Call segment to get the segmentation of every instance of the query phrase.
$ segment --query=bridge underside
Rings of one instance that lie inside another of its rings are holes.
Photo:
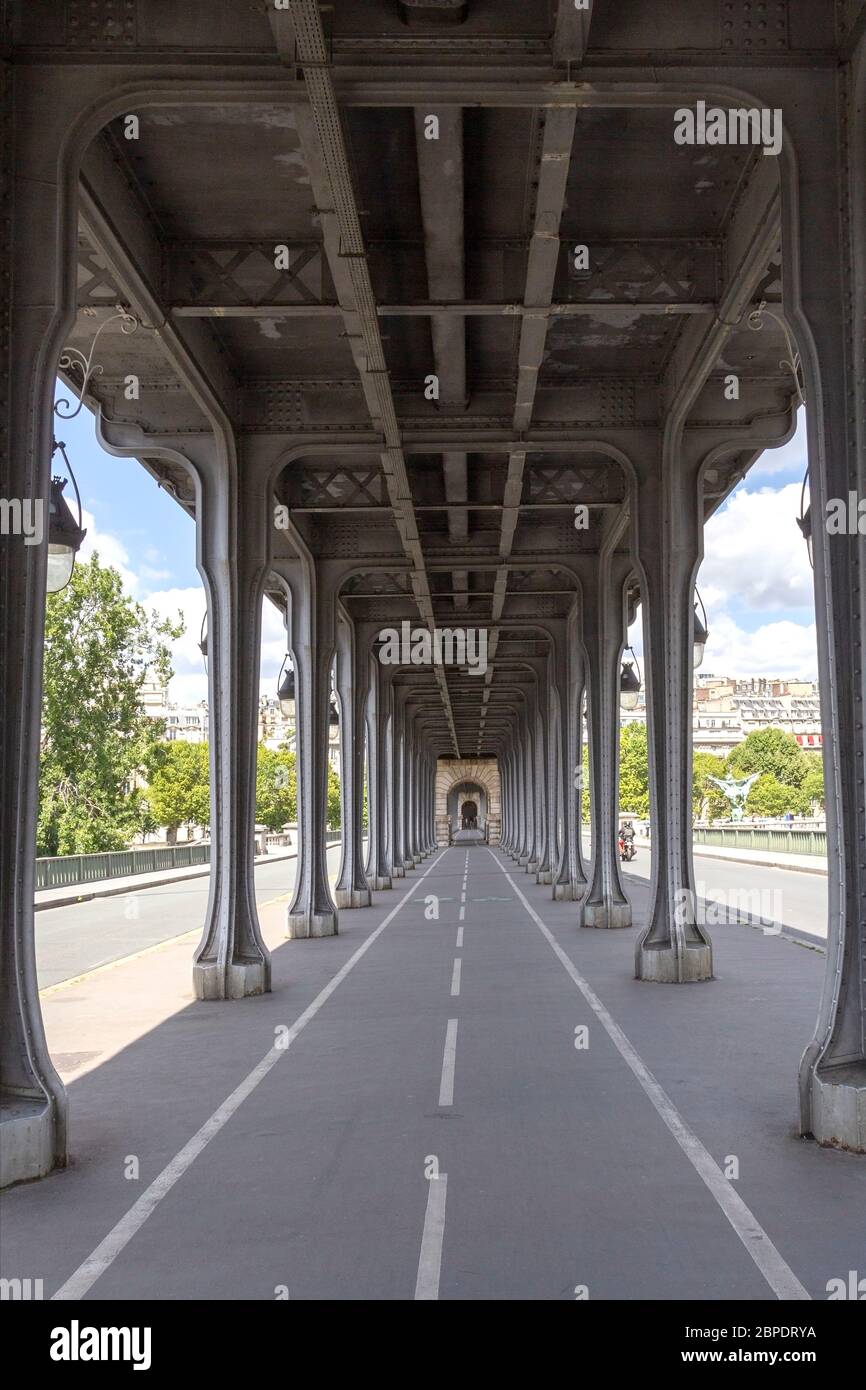
[[[690,767],[694,589],[705,523],[760,453],[791,438],[800,401],[807,400],[812,516],[822,519],[828,498],[866,495],[864,4],[591,3],[359,0],[322,9],[312,0],[244,6],[213,1],[168,8],[156,0],[68,4],[10,3],[2,75],[10,217],[0,229],[0,274],[11,286],[0,420],[11,497],[47,496],[55,373],[87,399],[109,452],[138,459],[196,521],[198,561],[208,601],[214,887],[193,973],[198,998],[226,1000],[270,991],[273,977],[251,887],[261,603],[285,614],[298,714],[300,864],[285,926],[289,938],[335,935],[340,911],[363,908],[419,865],[441,839],[436,771],[448,759],[496,765],[500,845],[577,927],[638,927],[635,976],[663,986],[714,979],[713,945],[693,906]],[[831,869],[827,969],[816,1030],[800,1065],[801,1130],[827,1144],[866,1151],[866,794],[862,647],[864,556],[857,536],[832,536],[813,526]],[[46,553],[4,536],[0,560],[3,690],[0,894],[6,979],[3,1007],[6,1182],[43,1174],[66,1159],[66,1095],[45,1047],[33,965],[33,862]],[[626,628],[641,605],[650,748],[653,879],[638,922],[623,886],[615,847],[621,658]],[[333,894],[325,861],[328,724],[333,665],[341,715],[344,857]],[[778,114],[777,142],[747,122],[709,139],[699,106]],[[417,661],[417,632],[462,634],[455,661]],[[584,862],[578,787],[588,781],[593,809],[592,859]],[[693,139],[678,140],[683,110],[695,113]],[[364,783],[369,783],[369,846],[362,842]],[[589,730],[589,768],[582,768],[582,710]]]

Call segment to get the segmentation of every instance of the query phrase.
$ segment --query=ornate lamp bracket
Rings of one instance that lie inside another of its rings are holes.
[[[115,305],[115,312],[100,325],[95,334],[87,354],[77,347],[66,347],[59,359],[58,370],[69,373],[76,382],[79,375],[81,379],[77,406],[73,409],[69,400],[65,398],[58,399],[54,407],[55,414],[60,418],[66,420],[74,419],[81,411],[92,378],[101,374],[103,370],[102,364],[94,364],[94,354],[100,337],[108,325],[120,319],[120,332],[128,336],[135,332],[141,325],[141,319],[121,305]]]
[[[792,373],[800,405],[805,406],[806,400],[801,358],[795,346],[788,327],[783,318],[768,307],[766,301],[762,301],[747,317],[748,327],[753,331],[761,331],[765,325],[765,318],[770,316],[779,326],[784,336],[788,351],[788,357],[781,360],[780,366]]]

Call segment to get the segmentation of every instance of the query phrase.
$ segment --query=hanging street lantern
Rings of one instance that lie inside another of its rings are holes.
[[[277,698],[280,706],[281,712],[285,718],[290,718],[294,715],[295,697],[295,674],[288,655],[287,655],[283,663],[278,684]]]
[[[634,662],[624,662],[622,666],[620,684],[621,705],[625,709],[633,709],[637,706],[641,685],[640,675],[634,671]]]
[[[706,611],[698,591],[696,589],[696,601],[693,618],[693,665],[695,670],[701,666],[704,656],[706,644],[709,636]],[[698,613],[698,604],[700,605],[701,613]]]
[[[87,532],[82,526],[82,508],[76,481],[62,443],[55,443],[54,452],[61,451],[75,491],[78,511],[77,521],[63,494],[67,481],[61,477],[53,476],[51,480],[51,491],[49,505],[48,534],[47,587],[49,593],[59,592],[67,586],[72,576],[76,555]]]

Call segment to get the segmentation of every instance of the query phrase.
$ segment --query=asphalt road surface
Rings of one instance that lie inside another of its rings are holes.
[[[73,1084],[77,1162],[64,1173],[14,1190],[4,1198],[3,1272],[45,1274],[45,1297],[111,1299],[711,1299],[826,1299],[827,1281],[861,1267],[866,1240],[866,1174],[859,1158],[802,1143],[796,1131],[796,1070],[811,1031],[825,963],[822,955],[743,925],[715,933],[716,979],[682,988],[643,984],[632,975],[635,930],[576,931],[573,904],[559,903],[496,850],[460,846],[439,853],[370,908],[342,914],[339,936],[285,943],[273,953],[273,993],[226,1008],[192,1001]],[[157,897],[174,928],[189,926],[205,889],[191,887]],[[261,892],[273,893],[289,880],[285,867],[267,866]],[[646,887],[632,879],[639,919],[646,912]],[[140,1162],[140,1182],[124,1180],[129,1154]]]
[[[91,900],[68,906],[42,910],[36,913],[36,945],[39,986],[45,988],[183,934],[203,929],[210,881],[207,875]],[[297,858],[285,858],[255,866],[256,901],[259,905],[290,892],[294,886]],[[340,844],[330,848],[327,861],[332,872],[339,866]]]

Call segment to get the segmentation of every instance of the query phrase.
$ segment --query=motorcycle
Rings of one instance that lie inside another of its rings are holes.
[[[633,839],[625,837],[621,832],[618,838],[618,847],[621,862],[629,862],[636,857],[636,849]]]

